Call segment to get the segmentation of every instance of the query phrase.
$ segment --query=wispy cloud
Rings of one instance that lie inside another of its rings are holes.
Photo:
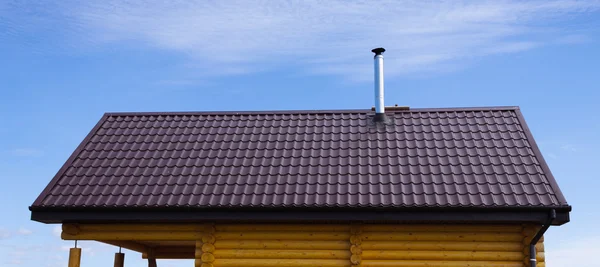
[[[7,263],[13,265],[21,265],[23,262],[23,258],[26,254],[25,250],[15,249],[9,253],[10,257],[11,257],[8,261]]]
[[[565,144],[560,147],[561,149],[569,152],[576,152],[577,150],[575,146],[570,144]]]
[[[7,262],[7,263],[11,265],[21,265],[23,263],[22,260],[18,259],[12,259]]]
[[[61,236],[62,231],[62,227],[59,225],[57,225],[53,227],[52,232],[54,236],[59,237]]]
[[[552,267],[576,266],[581,267],[594,267],[598,266],[596,262],[590,260],[588,255],[594,255],[598,250],[598,242],[600,242],[600,237],[596,236],[594,237],[590,237],[586,239],[565,243],[556,250],[548,250],[546,253],[546,266]]]
[[[176,52],[188,58],[191,66],[198,66],[208,75],[226,74],[230,75],[267,70],[281,66],[299,67],[309,73],[337,74],[361,80],[370,80],[371,65],[368,59],[369,49],[382,45],[390,51],[386,57],[387,75],[400,75],[409,73],[445,71],[450,67],[460,68],[475,58],[508,53],[515,53],[558,42],[569,43],[585,38],[584,33],[578,33],[578,37],[565,38],[569,31],[563,27],[552,27],[558,22],[567,20],[582,14],[599,11],[600,2],[560,0],[550,1],[343,1],[182,1],[106,0],[108,1],[49,2],[41,6],[50,17],[61,16],[65,23],[62,34],[78,41],[93,45],[118,44]]]
[[[0,228],[0,240],[9,238],[10,236],[11,238],[11,234],[10,231],[4,228]]]
[[[31,235],[33,232],[30,230],[22,227],[17,230],[17,234],[22,235]]]

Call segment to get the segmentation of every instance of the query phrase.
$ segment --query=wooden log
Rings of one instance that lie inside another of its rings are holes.
[[[339,250],[348,249],[350,245],[349,241],[324,241],[316,240],[312,241],[294,240],[217,240],[214,245],[216,249],[290,249],[290,250],[294,249],[319,250],[323,249],[330,250]]]
[[[135,241],[150,241],[154,240],[171,241],[175,241],[196,240],[201,238],[201,233],[195,232],[176,232],[178,231],[171,232],[163,231],[159,232],[137,231],[126,231],[97,232],[83,231],[83,230],[78,234],[74,235],[63,232],[61,235],[62,239],[67,240],[112,240]]]
[[[523,263],[520,261],[421,261],[399,260],[363,260],[360,267],[523,267]]]
[[[214,254],[216,259],[349,259],[352,253],[348,250],[223,250],[217,249]]]
[[[506,251],[521,252],[524,248],[522,242],[465,242],[443,241],[363,241],[361,247],[362,245],[363,250],[407,250],[430,251]]]
[[[275,231],[298,232],[348,232],[351,226],[349,225],[299,225],[295,224],[291,225],[281,224],[227,224],[223,225],[216,225],[216,230],[220,232],[254,232]]]
[[[369,232],[394,232],[398,231],[403,232],[409,231],[410,232],[517,232],[521,231],[522,227],[517,225],[397,225],[365,224],[362,231]],[[190,224],[71,224],[63,224],[63,231],[73,234],[80,230],[85,231],[187,231],[195,232],[204,231],[206,225]],[[246,231],[302,231],[317,232],[342,232],[349,231],[350,225],[332,225],[328,224],[320,225],[274,224],[225,224],[216,226],[217,231],[231,231],[235,232]]]
[[[248,267],[279,267],[283,266],[290,267],[350,267],[350,262],[348,259],[340,260],[327,260],[321,259],[317,260],[303,259],[218,259],[214,261],[214,266],[223,267],[237,267],[241,266]]]
[[[80,267],[81,255],[81,248],[70,248],[69,253],[69,259],[68,266],[71,267]]]
[[[114,267],[124,267],[124,260],[125,254],[123,253],[115,253],[114,262]]]
[[[363,232],[493,232],[516,233],[523,231],[521,225],[406,225],[398,224],[388,225],[368,224],[363,225]]]
[[[524,255],[520,252],[495,252],[473,251],[394,251],[386,250],[380,251],[364,250],[361,257],[366,260],[425,260],[448,261],[521,261]]]
[[[78,224],[63,224],[62,227],[62,231],[71,234],[78,234],[80,232],[80,228],[79,228]]]
[[[193,259],[195,254],[195,248],[191,246],[164,246],[162,247],[157,247],[153,248],[154,257],[157,259]],[[147,253],[143,253],[142,258],[146,259],[150,255]]]
[[[210,253],[214,252],[216,248],[214,244],[202,244],[201,248],[200,246],[200,251],[203,252],[210,252]],[[198,245],[197,243],[196,248],[197,249],[196,253],[198,253]]]
[[[122,247],[130,250],[142,253],[146,253],[148,251],[148,247],[139,243],[131,241],[120,241],[100,240],[96,240],[99,242],[105,243],[110,245]]]
[[[89,231],[93,232],[100,231],[105,231],[109,232],[118,231],[182,231],[193,232],[204,231],[206,226],[199,224],[63,224],[63,230],[64,232],[65,226],[70,227],[70,225],[74,225],[78,227],[80,231]]]
[[[522,241],[523,237],[520,233],[504,233],[500,232],[496,233],[480,233],[460,232],[444,233],[420,232],[416,233],[412,232],[392,232],[388,233],[384,232],[369,232],[361,235],[363,241],[383,241],[387,240],[392,241],[402,240],[409,241],[453,241],[468,242],[487,241],[491,242],[504,241],[508,241],[517,242]]]
[[[543,242],[538,242],[536,245],[536,251],[539,252],[545,252],[545,250]]]
[[[350,233],[346,232],[278,232],[216,232],[216,240],[348,240],[350,237]]]
[[[193,253],[183,252],[167,252],[163,253],[158,253],[153,257],[156,259],[195,259],[194,255]],[[148,259],[148,254],[143,252],[142,257],[144,259]]]

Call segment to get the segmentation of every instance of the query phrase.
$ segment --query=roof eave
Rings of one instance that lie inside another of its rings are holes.
[[[43,223],[63,223],[67,222],[90,223],[125,223],[132,222],[165,223],[187,223],[212,221],[235,222],[267,222],[274,221],[283,222],[306,223],[340,221],[363,222],[430,223],[525,223],[544,224],[547,220],[549,211],[554,208],[507,209],[446,209],[442,210],[433,208],[381,209],[291,209],[233,209],[187,209],[157,210],[145,209],[133,210],[127,209],[80,210],[76,211],[61,209],[33,209],[31,219]],[[570,221],[569,215],[570,207],[555,208],[557,216],[552,225],[561,225]]]

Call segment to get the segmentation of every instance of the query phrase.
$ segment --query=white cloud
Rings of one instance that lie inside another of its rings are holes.
[[[53,232],[52,230],[54,236],[59,237],[61,236],[62,232],[62,226],[60,225],[56,225],[55,227],[54,225]]]
[[[599,236],[577,241],[563,243],[558,249],[546,251],[546,267],[568,267],[572,266],[583,267],[597,267],[598,263],[595,261],[590,259],[590,256],[598,253],[598,245],[600,242],[600,236]]]
[[[30,230],[22,227],[17,230],[17,234],[22,235],[29,235],[33,233],[31,230]]]
[[[571,152],[576,152],[577,150],[574,145],[568,144],[566,144],[561,146],[561,149]]]
[[[54,34],[64,35],[77,43],[66,48],[81,47],[82,40],[84,45],[129,44],[137,48],[155,48],[180,54],[190,60],[187,65],[206,75],[233,75],[267,70],[281,66],[302,68],[308,73],[336,74],[359,80],[371,80],[370,49],[379,46],[387,47],[386,74],[391,76],[411,73],[445,71],[462,67],[473,59],[491,55],[519,52],[550,44],[571,42],[585,38],[585,32],[578,32],[576,37],[567,37],[568,29],[552,26],[584,13],[598,12],[600,2],[560,0],[546,1],[387,1],[265,1],[181,1],[109,0],[104,1],[52,1],[37,5],[27,4],[27,10],[38,9],[36,21],[40,24],[53,19],[62,22],[60,31]]]
[[[10,231],[6,230],[8,229],[0,228],[0,240],[9,238],[11,235]]]
[[[15,265],[21,265],[23,263],[22,260],[18,259],[10,259],[12,260],[8,261],[8,264]]]

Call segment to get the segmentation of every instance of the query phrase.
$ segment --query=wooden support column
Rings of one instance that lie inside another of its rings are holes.
[[[69,252],[69,261],[68,266],[71,267],[80,267],[81,253],[81,248],[71,248]]]
[[[114,267],[124,267],[124,258],[125,254],[120,252],[116,253],[115,254],[114,263]]]
[[[213,267],[213,263],[215,258],[213,253],[215,249],[214,244],[216,240],[216,236],[215,234],[216,230],[214,224],[207,224],[204,229],[204,233],[201,240],[196,241],[195,262],[195,267]]]
[[[149,249],[147,253],[148,255],[148,267],[157,267],[156,256],[155,258],[155,253],[154,249]]]
[[[350,261],[352,265],[352,267],[358,267],[361,265],[362,257],[362,250],[361,246],[362,242],[362,226],[360,225],[352,225],[350,231],[351,235],[350,236],[350,241],[351,245],[350,249],[351,253]]]

